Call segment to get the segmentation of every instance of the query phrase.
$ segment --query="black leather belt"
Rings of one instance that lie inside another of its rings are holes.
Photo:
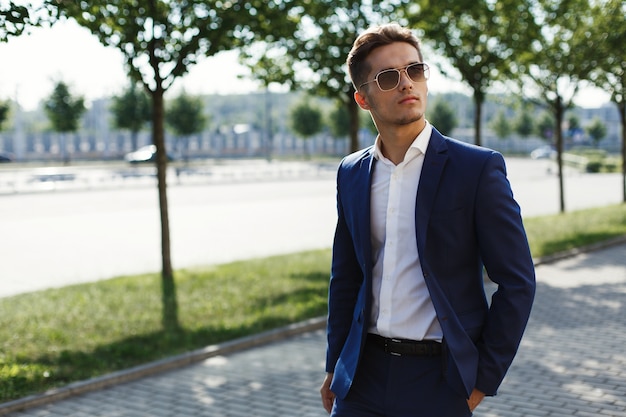
[[[366,340],[384,348],[385,352],[397,356],[407,355],[416,356],[434,356],[441,355],[442,351],[442,347],[441,343],[434,341],[417,341],[405,339],[387,338],[374,334],[369,333]]]

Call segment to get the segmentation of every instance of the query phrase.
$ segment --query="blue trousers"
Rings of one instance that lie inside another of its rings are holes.
[[[371,342],[367,342],[351,388],[345,399],[337,398],[330,417],[468,417],[472,416],[465,398],[450,388],[445,379],[445,356],[396,356],[385,352],[383,348]]]

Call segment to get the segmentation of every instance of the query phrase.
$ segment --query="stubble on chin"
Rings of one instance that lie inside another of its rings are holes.
[[[418,114],[404,116],[400,116],[397,120],[396,123],[401,126],[403,126],[415,123],[420,121],[425,118],[424,117],[424,113],[423,112],[419,112]]]

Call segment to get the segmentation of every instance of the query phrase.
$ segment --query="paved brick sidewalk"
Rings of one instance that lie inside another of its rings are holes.
[[[626,252],[626,243],[610,248],[573,257],[537,267],[538,289],[534,310],[519,353],[498,395],[485,400],[476,413],[475,417],[529,417],[550,416],[561,417],[586,416],[626,417]],[[318,395],[318,387],[323,377],[324,335],[320,329],[271,344],[224,356],[217,356],[191,366],[12,414],[16,416],[40,416],[143,417],[147,416],[274,417],[325,417]]]

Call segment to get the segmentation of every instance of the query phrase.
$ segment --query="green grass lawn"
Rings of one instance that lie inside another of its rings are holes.
[[[593,209],[577,211],[561,214],[529,218],[524,221],[533,257],[541,257],[596,243],[626,234],[626,204],[622,204]]]
[[[161,325],[161,291],[159,274],[120,277],[104,281],[36,292],[0,299],[0,403],[49,389],[213,344],[256,333],[325,314],[330,260],[330,249],[243,261],[203,268],[176,271],[180,329],[176,331],[164,331]],[[626,205],[613,206],[558,215],[524,219],[534,257],[539,257],[626,234]]]

